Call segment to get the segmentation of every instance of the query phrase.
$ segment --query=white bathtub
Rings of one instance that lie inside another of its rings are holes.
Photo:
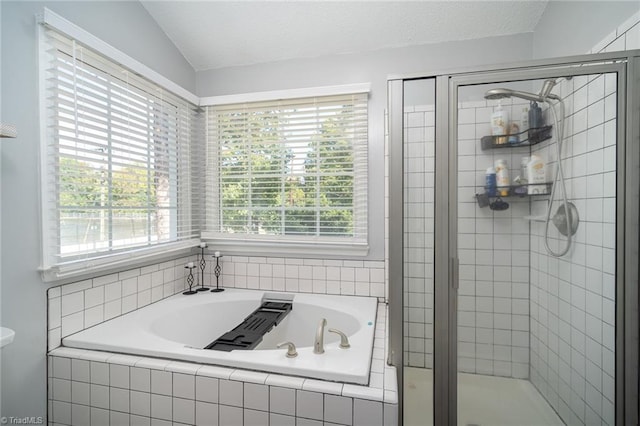
[[[376,298],[266,292],[250,290],[227,289],[220,293],[204,292],[189,296],[179,294],[62,339],[63,346],[166,358],[315,378],[325,380],[362,384],[368,383],[373,346],[377,304]],[[293,297],[293,309],[282,322],[265,335],[262,342],[253,350],[236,350],[229,352],[201,349],[238,325],[260,305],[263,297],[277,294]],[[327,319],[324,337],[324,354],[313,354],[313,345],[317,326],[322,317]],[[294,358],[286,358],[286,349],[276,349],[276,344],[289,340],[295,344],[299,355]],[[348,334],[351,347],[347,349],[339,348],[340,339],[336,334],[327,332],[329,328],[335,328]]]

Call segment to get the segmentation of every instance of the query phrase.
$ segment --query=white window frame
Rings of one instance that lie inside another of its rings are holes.
[[[40,24],[38,30],[40,46],[39,70],[40,74],[40,107],[41,159],[40,164],[41,186],[41,204],[40,208],[42,221],[41,230],[42,255],[40,271],[45,282],[64,280],[114,271],[188,254],[200,241],[199,237],[167,242],[95,255],[84,258],[71,258],[67,261],[61,261],[51,248],[51,241],[58,237],[51,234],[60,232],[50,225],[58,219],[50,212],[51,199],[48,193],[56,184],[51,182],[48,160],[50,132],[49,128],[50,122],[47,118],[48,106],[46,80],[47,56],[42,47],[47,46],[46,33],[48,27],[80,43],[111,61],[140,75],[164,90],[185,100],[194,107],[199,104],[199,98],[132,58],[102,41],[74,24],[45,8],[43,14],[37,18]],[[195,182],[188,182],[188,189],[177,195],[182,206],[179,214],[191,216],[195,214],[192,210],[194,201],[191,197],[191,187]],[[195,133],[193,127],[189,133]]]
[[[220,233],[208,224],[202,232],[202,238],[221,251],[231,254],[257,256],[263,256],[267,253],[278,256],[337,258],[362,258],[367,256],[369,252],[368,217],[368,202],[364,202],[367,207],[356,220],[364,223],[363,233],[357,238],[329,238],[306,236],[284,238],[279,236]],[[370,83],[357,84],[262,92],[224,96],[210,97],[201,99],[201,106],[211,106],[266,101],[316,97],[370,92]],[[211,211],[219,208],[219,191],[211,188],[215,181],[218,171],[214,170],[214,176],[207,175],[207,220],[210,221]],[[365,165],[361,176],[368,176],[368,149],[359,160],[363,160]],[[368,183],[361,192],[353,195],[368,198]],[[207,173],[211,172],[212,164],[207,164]],[[207,150],[210,151],[209,139],[207,141]],[[211,160],[211,152],[206,157]]]

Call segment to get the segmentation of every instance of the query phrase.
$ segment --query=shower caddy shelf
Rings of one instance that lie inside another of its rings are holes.
[[[547,125],[539,128],[531,128],[513,135],[503,136],[485,136],[481,138],[481,147],[483,150],[492,149],[507,148],[530,147],[551,138],[551,125]],[[520,139],[525,134],[526,138],[516,143],[509,143],[507,139],[511,136],[516,136]]]
[[[517,143],[508,143],[509,136],[485,136],[481,138],[481,147],[483,150],[492,149],[530,147],[540,143],[551,138],[552,125],[547,125],[542,127],[532,128],[515,134],[519,139],[525,134],[527,139],[521,140]],[[514,200],[528,198],[549,196],[552,182],[544,182],[546,183],[528,184],[517,184],[506,186],[498,186],[497,191],[508,189],[508,195],[487,196],[487,191],[488,187],[484,187],[484,193],[477,193],[475,196],[476,200],[481,208],[489,206],[491,200],[495,200],[507,198]],[[539,186],[546,185],[546,191],[533,194],[528,194],[528,186]],[[518,190],[525,193],[517,193]]]

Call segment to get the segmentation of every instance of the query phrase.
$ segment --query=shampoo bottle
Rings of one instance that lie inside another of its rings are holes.
[[[509,174],[506,161],[507,160],[501,159],[495,161],[496,182],[500,196],[508,196],[510,183]]]
[[[503,109],[500,103],[499,103],[496,109],[493,113],[491,117],[491,127],[493,136],[506,136],[503,138],[495,138],[495,144],[502,144],[507,142],[508,129],[509,123],[509,112]]]
[[[497,194],[497,188],[496,171],[493,167],[489,167],[486,172],[486,180],[485,187],[487,196],[491,197],[495,197]]]
[[[533,154],[527,165],[527,178],[529,186],[528,187],[528,194],[543,194],[547,193],[546,176],[546,169],[544,161],[537,155]]]

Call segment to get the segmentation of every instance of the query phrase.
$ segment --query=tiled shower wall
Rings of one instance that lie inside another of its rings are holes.
[[[434,237],[434,184],[435,152],[435,108],[431,106],[404,106],[404,168],[405,172],[404,197],[404,288],[404,364],[412,367],[433,368],[433,355]]]
[[[560,259],[549,256],[544,249],[544,223],[533,223],[531,243],[531,380],[567,424],[614,424],[615,378],[615,290],[616,140],[616,88],[614,74],[574,78],[561,84],[558,89],[568,105],[563,156],[569,197],[579,211],[580,223],[571,252]],[[640,14],[636,14],[595,47],[592,52],[640,49]],[[551,247],[557,251],[563,247],[564,241],[552,225],[551,230]],[[541,150],[543,155],[555,160],[555,145]],[[547,203],[536,203],[533,214],[544,215]],[[561,204],[555,203],[554,210]]]
[[[458,111],[458,220],[459,287],[458,310],[458,370],[464,372],[519,378],[529,378],[529,222],[523,218],[529,215],[529,198],[508,198],[509,209],[501,211],[494,211],[488,207],[480,208],[475,199],[475,194],[484,192],[486,168],[493,166],[498,159],[506,159],[512,180],[520,174],[519,168],[521,157],[530,155],[528,148],[482,150],[480,141],[482,137],[491,134],[490,118],[497,101],[461,102]],[[512,121],[519,121],[523,105],[522,101],[506,99],[501,102],[504,109],[510,112]],[[460,91],[460,98],[465,99],[464,87]]]

